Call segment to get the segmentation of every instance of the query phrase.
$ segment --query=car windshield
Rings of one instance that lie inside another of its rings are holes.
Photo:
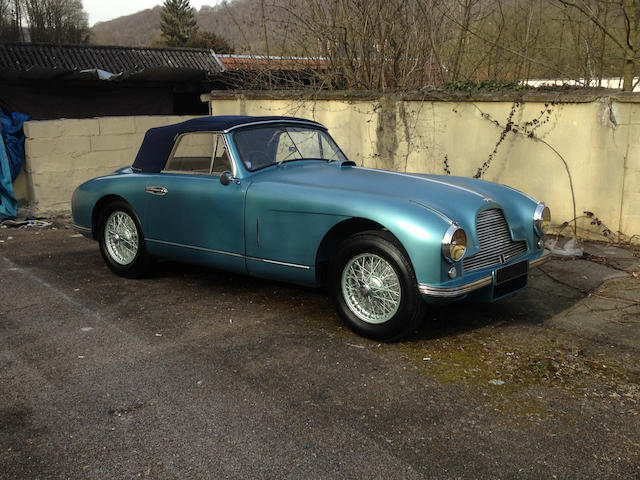
[[[248,129],[244,129],[234,133],[233,138],[240,157],[247,169],[254,171],[272,165],[295,160],[313,160],[346,161],[347,159],[340,149],[329,135],[324,131],[316,128],[281,126],[266,126]]]

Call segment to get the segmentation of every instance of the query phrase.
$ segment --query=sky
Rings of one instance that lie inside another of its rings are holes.
[[[93,26],[95,23],[112,19],[120,16],[127,15],[162,4],[164,0],[82,0],[84,10],[89,14],[89,25]],[[204,5],[214,6],[219,0],[190,0],[191,7],[198,9]]]

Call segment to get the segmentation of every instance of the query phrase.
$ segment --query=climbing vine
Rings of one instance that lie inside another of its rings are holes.
[[[515,135],[519,134],[523,134],[532,139],[536,139],[536,130],[550,121],[552,112],[551,106],[555,106],[555,102],[545,103],[543,108],[539,113],[537,117],[520,124],[514,122],[513,119],[522,102],[516,99],[512,105],[505,124],[503,125],[489,114],[481,110],[474,103],[474,105],[480,112],[481,117],[491,122],[502,130],[496,144],[486,160],[478,169],[473,178],[481,178],[489,168],[497,153],[499,148],[510,132]]]
[[[500,146],[504,141],[510,131],[517,134],[518,130],[513,131],[513,117],[516,111],[519,106],[519,102],[515,101],[512,106],[508,116],[507,121],[504,127],[496,120],[491,117],[488,113],[481,112],[481,117],[490,121],[502,129],[498,140],[492,151],[485,162],[479,167],[473,178],[481,178],[490,166],[497,153]]]
[[[446,175],[451,175],[451,172],[449,164],[448,155],[446,154],[445,153],[443,162],[444,164],[444,171]]]
[[[485,161],[478,169],[473,178],[480,178],[484,175],[491,165],[500,146],[509,134],[520,135],[537,142],[541,143],[554,152],[557,157],[562,163],[568,178],[573,208],[574,218],[577,218],[575,195],[572,176],[567,163],[563,156],[550,144],[535,133],[543,125],[549,122],[552,114],[552,107],[556,102],[545,103],[537,117],[523,123],[515,123],[513,120],[516,112],[522,104],[522,100],[515,100],[508,115],[504,125],[487,113],[483,111],[475,104],[472,105],[479,111],[482,118],[492,123],[502,130],[494,148]],[[574,221],[574,235],[577,235],[577,226]]]
[[[594,212],[588,211],[583,211],[583,214],[569,221],[563,222],[559,227],[557,234],[561,235],[563,230],[572,224],[576,225],[581,220],[588,221],[589,226],[593,228],[594,231],[613,243],[623,245],[632,245],[636,242],[640,235],[635,235],[629,236],[620,231],[612,231]]]

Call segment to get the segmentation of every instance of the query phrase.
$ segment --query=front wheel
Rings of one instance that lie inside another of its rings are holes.
[[[151,259],[145,250],[144,237],[137,217],[129,205],[123,201],[116,201],[109,204],[102,212],[100,219],[99,245],[104,260],[111,270],[118,274],[126,277],[135,278],[143,276],[148,270],[151,264]]]
[[[418,326],[424,317],[426,306],[419,294],[415,275],[410,262],[402,248],[398,246],[393,236],[384,231],[369,231],[353,235],[340,244],[332,259],[330,266],[330,290],[338,312],[352,330],[361,335],[378,340],[393,341],[401,339]]]

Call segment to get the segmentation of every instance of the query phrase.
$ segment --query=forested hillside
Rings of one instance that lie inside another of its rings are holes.
[[[124,16],[105,22],[98,22],[92,29],[91,43],[102,45],[141,46],[149,46],[152,41],[160,35],[160,27],[159,29],[161,6],[159,5],[151,9],[142,10],[131,15]]]
[[[260,0],[236,0],[227,4],[211,7],[203,6],[196,15],[200,31],[212,31],[228,40],[238,53],[265,53],[264,31],[260,11]],[[100,22],[93,27],[92,43],[103,45],[148,46],[160,38],[160,18],[161,6],[159,5],[151,9],[146,9],[131,15],[121,17],[105,22]],[[276,44],[275,39],[279,37],[275,27],[275,22],[269,19],[266,23],[274,38],[273,50],[270,54],[285,54],[289,52],[283,51],[281,43]],[[266,13],[271,16],[278,15],[273,7],[266,7]]]

